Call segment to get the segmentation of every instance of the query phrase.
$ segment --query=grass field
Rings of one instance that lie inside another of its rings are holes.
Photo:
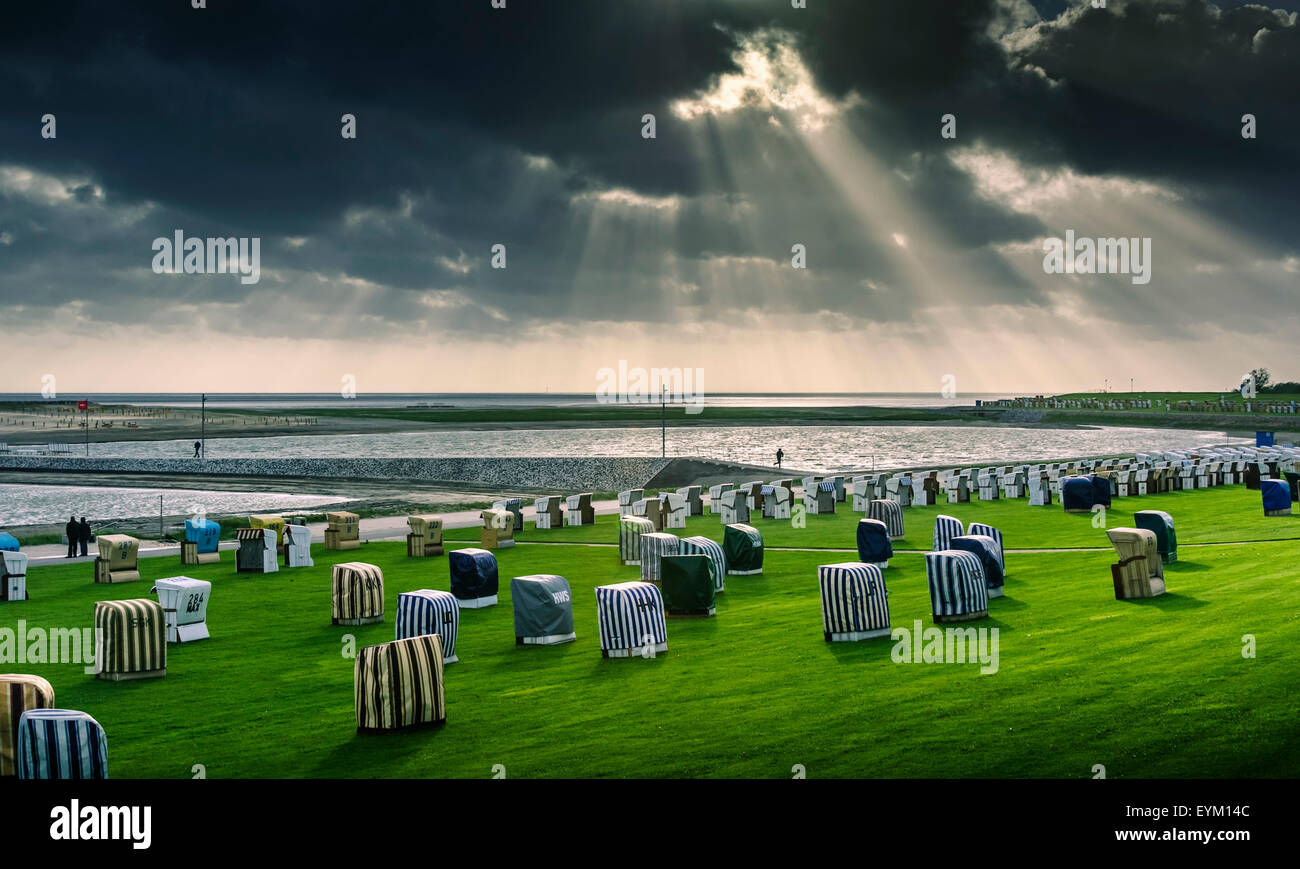
[[[351,660],[342,654],[349,633],[362,645],[391,639],[398,591],[449,587],[446,558],[408,559],[401,543],[373,543],[343,554],[315,546],[316,567],[265,575],[236,574],[230,552],[219,565],[183,568],[172,558],[141,559],[141,583],[96,587],[88,565],[38,567],[29,575],[30,602],[0,605],[0,627],[86,627],[97,599],[147,596],[151,580],[181,573],[214,581],[208,620],[213,639],[170,649],[165,679],[133,683],[98,682],[76,665],[5,664],[6,671],[39,673],[55,684],[59,706],[86,710],[105,725],[114,777],[189,778],[196,763],[212,777],[490,777],[499,763],[510,777],[787,776],[801,763],[810,777],[1091,777],[1093,764],[1105,764],[1108,777],[1267,777],[1300,775],[1300,733],[1293,722],[1300,679],[1300,606],[1294,565],[1300,517],[1264,519],[1258,493],[1235,487],[1118,500],[1110,525],[1127,524],[1131,507],[1168,510],[1177,521],[1181,560],[1166,568],[1170,594],[1145,602],[1114,601],[1106,552],[1011,553],[1005,597],[990,602],[990,619],[975,625],[999,628],[999,671],[981,676],[978,664],[895,664],[890,639],[829,645],[822,640],[816,565],[855,558],[848,553],[768,550],[763,576],[730,578],[713,620],[669,620],[669,652],[651,660],[605,660],[599,655],[593,587],[637,578],[637,568],[619,567],[616,548],[579,544],[614,541],[615,516],[601,516],[594,528],[523,532],[522,540],[574,541],[556,546],[522,545],[500,552],[501,606],[462,613],[457,662],[446,669],[447,725],[441,729],[358,736],[354,729]],[[1018,502],[908,509],[905,548],[927,548],[934,513],[994,521],[1011,549],[1107,545],[1089,519]],[[573,586],[577,643],[545,648],[514,646],[509,577],[539,572],[564,574]],[[356,629],[330,626],[329,564],[347,560],[369,560],[385,569],[386,622]],[[922,555],[899,554],[886,572],[894,628],[931,623]],[[769,546],[852,547],[853,513],[810,518],[807,530],[756,519]],[[687,532],[719,536],[717,517],[695,518]],[[1189,542],[1264,539],[1268,542],[1196,547]],[[1258,658],[1241,656],[1246,633],[1257,638]]]

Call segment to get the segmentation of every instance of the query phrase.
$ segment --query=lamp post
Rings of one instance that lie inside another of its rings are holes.
[[[201,394],[201,447],[200,456],[201,460],[205,458],[206,454],[206,394]]]

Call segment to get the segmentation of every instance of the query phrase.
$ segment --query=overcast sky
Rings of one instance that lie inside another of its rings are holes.
[[[594,391],[601,367],[702,367],[706,391],[938,391],[949,374],[960,392],[1128,388],[1224,388],[1258,364],[1299,380],[1300,289],[1300,33],[1294,0],[1258,5],[1181,0],[1108,0],[1105,10],[1063,0],[810,0],[799,10],[787,0],[509,0],[503,11],[483,0],[407,3],[233,2],[54,2],[7,9],[0,57],[0,391],[39,393],[43,374],[55,374],[60,391],[334,391],[351,374],[359,391]],[[236,275],[155,274],[153,241],[181,230],[187,237],[260,238],[260,281],[247,285]],[[1075,236],[1151,238],[1151,278],[1045,273],[1043,240]],[[356,116],[356,138],[341,136],[343,114]],[[505,245],[505,269],[492,268],[493,245]],[[643,115],[656,116],[656,138],[643,138]],[[942,137],[943,115],[954,114],[956,138]],[[804,245],[807,269],[793,266],[792,246]],[[1242,137],[1244,114],[1255,116],[1256,138]],[[42,137],[44,115],[54,114],[56,138]]]

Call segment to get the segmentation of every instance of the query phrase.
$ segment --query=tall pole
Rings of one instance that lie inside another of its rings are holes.
[[[666,411],[665,407],[666,389],[666,385],[661,385],[661,457],[666,458]]]
[[[88,418],[89,414],[89,402],[87,398],[86,402],[85,421],[85,453],[88,458],[89,455],[89,422]]]
[[[206,452],[206,394],[202,394],[201,399],[201,458],[205,458]]]

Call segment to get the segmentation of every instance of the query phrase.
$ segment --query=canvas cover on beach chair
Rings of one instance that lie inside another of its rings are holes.
[[[660,563],[663,556],[677,554],[679,550],[680,538],[673,534],[662,532],[653,532],[640,535],[641,553],[640,570],[641,582],[658,582],[660,578]]]
[[[723,547],[728,575],[754,575],[762,573],[764,547],[761,533],[752,526],[741,523],[725,525]]]
[[[515,534],[523,530],[524,525],[523,516],[523,507],[521,498],[508,498],[494,501],[491,509],[500,511],[505,510],[513,516],[512,531]]]
[[[529,575],[511,579],[511,593],[514,609],[514,626],[517,645],[555,645],[576,640],[572,607],[572,596],[569,583],[564,577],[556,575]]]
[[[1177,543],[1174,522],[1170,514],[1162,511],[1144,510],[1133,513],[1136,528],[1144,530],[1149,530],[1155,534],[1157,543],[1157,550],[1163,563],[1168,564],[1177,562]]]
[[[1120,562],[1111,566],[1114,593],[1117,600],[1147,598],[1164,594],[1166,590],[1162,564],[1159,556],[1155,534],[1148,530],[1132,528],[1116,528],[1106,530],[1108,538],[1116,550]]]
[[[545,496],[536,499],[534,503],[535,515],[535,528],[540,529],[553,529],[563,527],[563,515],[562,508],[564,501],[558,496]]]
[[[645,518],[633,516],[622,516],[619,522],[619,553],[620,561],[623,566],[639,566],[641,562],[641,544],[640,539],[643,535],[656,532],[652,522]]]
[[[882,569],[887,568],[889,560],[893,555],[892,545],[887,526],[879,520],[865,518],[858,521],[856,533],[856,540],[860,563],[870,564]]]
[[[125,535],[98,535],[96,540],[99,553],[94,562],[94,575],[96,583],[115,583],[135,581],[140,579],[137,565],[139,542],[136,538]]]
[[[1066,512],[1090,512],[1095,502],[1095,492],[1091,477],[1066,477],[1061,484],[1061,501]]]
[[[324,533],[325,546],[327,550],[350,550],[359,548],[360,544],[359,529],[360,518],[357,514],[345,511],[326,512],[326,520],[327,526]],[[282,542],[286,547],[288,543],[287,529],[292,526],[286,525],[286,534]]]
[[[383,622],[385,609],[384,580],[382,570],[376,565],[359,562],[348,562],[333,565],[331,573],[332,607],[332,625],[358,626]]]
[[[480,515],[483,524],[480,530],[480,548],[487,550],[513,547],[515,543],[514,534],[514,514],[507,510],[488,509],[482,511]]]
[[[980,558],[971,552],[955,550],[926,553],[926,568],[934,622],[939,623],[970,621],[987,617],[988,592]]]
[[[685,555],[703,555],[709,558],[711,567],[715,592],[722,593],[725,589],[725,578],[727,571],[726,557],[722,546],[708,538],[700,536],[681,538],[679,543],[678,554]]]
[[[444,664],[457,662],[456,643],[459,626],[459,606],[454,595],[446,591],[423,589],[398,594],[397,602],[395,639],[400,640],[418,636],[436,634],[440,637]]]
[[[206,610],[211,594],[212,583],[206,581],[180,576],[157,580],[150,592],[155,593],[162,608],[166,629],[166,643],[184,643],[210,638],[206,621]]]
[[[466,548],[449,552],[450,585],[451,591],[462,608],[479,608],[496,605],[498,601],[498,565],[495,557],[491,552],[476,548]]]
[[[719,514],[721,511],[721,499],[723,493],[734,490],[734,484],[730,483],[723,483],[710,486],[709,491],[709,511],[714,514]]]
[[[846,562],[819,566],[818,575],[823,615],[823,635],[827,642],[857,641],[890,635],[890,620],[887,587],[881,570],[875,564]]]
[[[26,674],[0,674],[0,778],[9,778],[17,776],[18,737],[19,723],[23,714],[28,711],[53,708],[55,703],[55,694],[52,685],[42,677]]]
[[[633,515],[633,505],[644,498],[644,489],[630,489],[618,493],[619,512],[621,516]]]
[[[594,509],[591,502],[592,493],[580,493],[568,497],[566,501],[565,524],[572,526],[590,525],[594,523]]]
[[[184,523],[185,539],[181,545],[181,561],[183,565],[193,565],[219,562],[219,550],[220,524],[206,519],[188,519]]]
[[[995,552],[1000,569],[1005,573],[1005,558],[1002,533],[996,527],[983,523],[972,522],[966,532],[967,534],[987,537],[992,539],[995,544]]]
[[[166,621],[162,606],[158,602],[147,599],[96,602],[94,611],[96,678],[108,681],[123,681],[166,676],[167,642]]]
[[[312,534],[306,525],[286,524],[284,530],[285,548],[285,566],[289,568],[311,567],[315,564],[311,554]]]
[[[361,648],[354,666],[354,699],[358,733],[391,731],[405,727],[442,725],[446,719],[443,652],[440,634],[427,634]]]
[[[968,534],[952,537],[949,549],[970,552],[979,557],[985,580],[989,599],[1003,597],[1004,576],[997,542],[993,538],[982,535]]]
[[[724,491],[718,504],[714,510],[720,515],[721,524],[726,525],[749,522],[750,512],[746,495],[742,490],[733,490]]]
[[[23,601],[28,599],[26,587],[26,576],[29,557],[26,553],[8,550],[0,550],[0,601],[11,602]]]
[[[762,490],[763,504],[763,517],[776,520],[789,519],[792,499],[791,490],[787,486],[764,486]]]
[[[695,554],[685,555],[664,555],[660,562],[660,587],[666,615],[681,616],[712,616],[716,614],[716,593],[711,562],[707,556]]]
[[[1112,502],[1111,494],[1112,488],[1109,476],[1094,474],[1089,478],[1093,489],[1092,497],[1094,506],[1098,505],[1109,508]]]
[[[603,657],[616,658],[651,657],[667,650],[665,613],[662,596],[658,587],[650,583],[638,581],[596,587],[598,626]]]
[[[102,726],[88,714],[80,711],[50,708],[25,710],[18,722],[16,741],[18,749],[16,758],[17,778],[24,780],[92,780],[109,778],[108,769],[107,741]]]
[[[902,509],[902,505],[895,501],[889,500],[876,500],[871,502],[868,513],[868,518],[876,519],[883,522],[888,529],[891,539],[901,539],[904,535],[904,519]]]
[[[284,545],[283,534],[283,529],[286,522],[282,516],[266,514],[255,514],[249,516],[249,528],[254,529],[269,528],[275,531],[275,545],[277,549]]]
[[[408,557],[431,557],[443,554],[443,517],[439,515],[421,515],[417,516],[408,516],[407,523],[410,531],[406,536]]]
[[[702,495],[702,487],[697,485],[690,485],[676,489],[676,494],[684,498],[686,503],[688,516],[699,516],[704,514]]]
[[[935,520],[932,537],[932,551],[942,551],[950,548],[949,543],[953,537],[965,534],[964,524],[960,520],[940,513]]]
[[[238,547],[236,554],[236,562],[237,572],[256,572],[269,573],[278,571],[276,540],[275,531],[269,528],[236,529],[236,536]]]
[[[1263,508],[1266,516],[1276,516],[1291,515],[1291,498],[1288,484],[1282,480],[1261,480],[1260,486]]]
[[[663,517],[663,529],[685,528],[688,515],[688,505],[685,497],[676,493],[662,492],[659,496],[661,517]]]

